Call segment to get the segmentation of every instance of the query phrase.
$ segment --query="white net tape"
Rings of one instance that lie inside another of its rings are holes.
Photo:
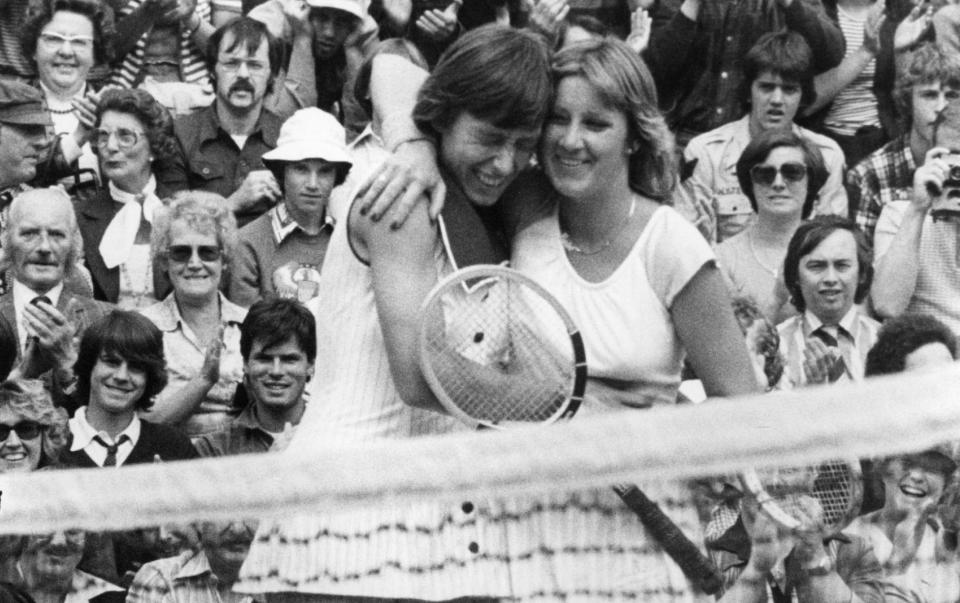
[[[697,405],[580,417],[563,424],[505,432],[469,432],[450,436],[374,442],[357,448],[317,449],[308,455],[278,453],[115,468],[0,475],[0,533],[32,533],[64,528],[121,529],[204,519],[281,516],[297,512],[389,504],[400,505],[424,498],[458,501],[464,496],[505,495],[564,490],[649,479],[696,477],[737,471],[750,466],[812,462],[828,458],[907,452],[960,438],[960,365],[932,374],[880,378],[860,384],[837,385],[734,400],[716,400]]]

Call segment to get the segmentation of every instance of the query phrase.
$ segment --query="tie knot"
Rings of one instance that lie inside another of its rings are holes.
[[[113,444],[108,444],[100,435],[94,436],[94,440],[100,445],[106,449],[108,453],[115,455],[119,447],[124,443],[130,439],[126,434],[121,434]]]
[[[135,195],[135,201],[141,205],[143,205],[144,202],[146,198],[146,194],[140,193]]]
[[[52,301],[46,295],[40,295],[33,298],[30,302],[32,305],[36,305],[42,302],[52,306]]]
[[[825,327],[821,327],[813,331],[812,335],[822,341],[827,347],[838,347],[839,343],[837,337],[827,331]],[[840,333],[838,329],[838,336]]]

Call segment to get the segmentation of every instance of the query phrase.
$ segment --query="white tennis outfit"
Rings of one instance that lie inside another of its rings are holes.
[[[453,507],[426,502],[416,506],[318,514],[279,521],[262,522],[235,589],[247,593],[286,592],[434,600],[471,596],[520,601],[553,601],[584,602],[630,600],[674,602],[696,600],[684,575],[646,535],[638,520],[609,488],[506,500],[472,500]],[[385,437],[401,437],[454,430],[452,419],[407,407],[395,392],[375,308],[370,272],[350,251],[346,228],[335,229],[322,271],[321,292],[338,292],[318,297],[310,303],[320,325],[316,388],[287,454],[299,454],[318,445],[359,443]],[[658,374],[656,390],[665,400],[679,382],[680,350],[671,329],[659,328],[670,345],[650,344],[651,349],[672,349],[666,361],[649,352],[646,344],[630,345],[633,354],[645,359],[650,375]],[[683,488],[668,483],[644,488],[695,542],[701,541],[696,514]],[[646,249],[677,239],[658,234],[642,236],[630,268],[619,271],[612,281],[638,283],[635,264],[645,262],[652,252],[660,271],[659,254]],[[698,250],[701,265],[713,256],[699,234],[670,209],[664,218],[661,210],[647,231],[659,231],[661,222],[701,243],[680,248]],[[665,307],[645,293],[644,302],[652,306],[651,323],[670,319]],[[539,223],[521,234],[521,250],[535,243],[544,228]],[[449,270],[449,260],[440,242],[435,257],[439,278]],[[681,289],[685,278],[679,274],[667,277],[668,301]],[[668,270],[687,273],[686,280],[698,269],[693,260]],[[622,305],[621,311],[644,315],[648,312],[636,302]],[[646,372],[625,365],[616,371],[640,379]],[[533,249],[528,258],[536,265],[542,255]],[[649,285],[630,285],[647,293]],[[553,238],[562,257],[558,233]],[[617,359],[615,348],[604,350]]]

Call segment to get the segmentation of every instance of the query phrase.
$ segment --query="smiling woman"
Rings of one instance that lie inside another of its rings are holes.
[[[114,35],[113,11],[106,4],[92,0],[54,0],[53,2],[34,1],[29,4],[21,38],[21,45],[24,55],[34,62],[38,77],[37,85],[42,92],[64,155],[68,161],[77,161],[76,167],[81,170],[98,170],[97,161],[92,148],[86,141],[87,130],[82,127],[72,105],[72,101],[84,98],[94,87],[90,82],[91,70],[98,65],[107,65],[112,55],[112,39]]]
[[[66,431],[66,413],[55,408],[41,382],[29,380],[11,380],[0,383],[0,437],[0,473],[15,472],[28,472],[56,461],[67,442],[66,438],[61,437]]]
[[[173,197],[167,206],[158,211],[152,237],[152,262],[164,271],[174,290],[163,301],[141,310],[163,333],[163,344],[168,362],[169,385],[159,396],[153,409],[145,417],[157,422],[182,425],[191,437],[214,431],[227,422],[236,388],[242,377],[242,359],[240,353],[240,327],[247,310],[232,303],[219,292],[222,278],[233,260],[237,244],[236,222],[224,199],[216,194],[193,191],[180,193]]]

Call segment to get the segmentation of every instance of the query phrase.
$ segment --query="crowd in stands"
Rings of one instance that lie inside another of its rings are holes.
[[[627,412],[686,402],[680,381],[697,382],[711,399],[856,381],[897,372],[941,369],[957,359],[960,330],[960,3],[935,0],[62,0],[0,0],[0,472],[87,470],[242,454],[292,455],[467,429],[445,412],[420,369],[418,347],[421,304],[440,278],[468,265],[510,263],[561,301],[583,334],[589,377],[582,413]],[[319,509],[306,516],[162,526],[119,532],[62,531],[0,538],[0,599],[35,603],[220,601],[707,601],[611,488],[465,501],[455,507],[429,500],[405,508]],[[862,514],[838,534],[786,531],[728,476],[641,485],[720,571],[720,601],[960,602],[960,433],[955,441],[916,454],[864,459]]]

